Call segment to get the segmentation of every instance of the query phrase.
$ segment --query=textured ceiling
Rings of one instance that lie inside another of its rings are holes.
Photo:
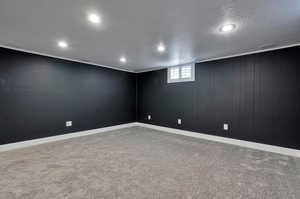
[[[176,65],[193,61],[226,56],[252,51],[259,50],[265,46],[279,46],[300,43],[300,0],[253,0],[249,1],[245,0],[93,0],[0,0],[0,44],[66,58],[89,61],[101,65],[110,66],[130,70],[146,70],[152,68]],[[86,15],[90,12],[96,12],[100,14],[103,21],[99,27],[87,22]],[[235,23],[237,27],[236,31],[229,34],[220,34],[219,29],[221,25],[226,23]],[[70,49],[60,50],[56,45],[57,39],[66,39],[70,44]],[[163,42],[167,47],[167,51],[163,54],[157,53],[156,47],[159,42]],[[126,56],[128,61],[126,64],[120,64],[119,59],[122,54]]]

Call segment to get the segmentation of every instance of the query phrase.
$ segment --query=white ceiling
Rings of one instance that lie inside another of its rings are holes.
[[[80,60],[87,60],[97,64],[135,71],[146,70],[152,68],[176,65],[193,61],[232,55],[261,49],[265,45],[275,45],[279,46],[300,43],[300,0],[294,0],[153,0],[0,0],[0,44],[47,54],[55,56]],[[86,21],[86,15],[90,12],[96,12],[100,14],[103,21],[99,27]],[[220,34],[219,27],[226,23],[233,23],[237,24],[237,30],[229,34]],[[59,49],[56,44],[58,39],[66,39],[70,45],[69,49]],[[167,47],[166,53],[160,55],[156,50],[158,42],[163,42]],[[128,60],[126,64],[120,64],[119,59],[123,54]]]

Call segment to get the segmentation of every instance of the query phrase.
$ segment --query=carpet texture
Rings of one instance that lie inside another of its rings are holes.
[[[0,153],[0,199],[101,199],[207,199],[300,199],[300,159],[296,158],[203,140],[179,135],[175,135],[139,127],[125,129],[45,144],[23,149]]]

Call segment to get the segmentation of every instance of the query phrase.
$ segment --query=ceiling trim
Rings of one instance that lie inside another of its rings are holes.
[[[141,73],[159,70],[168,68],[176,66],[177,65],[171,66],[164,66],[152,68],[148,69],[134,70],[123,69],[111,66],[101,65],[96,63],[83,61],[83,60],[76,59],[57,56],[45,53],[41,53],[36,51],[28,50],[20,48],[8,46],[9,45],[4,45],[0,44],[0,47],[3,48],[14,50],[27,53],[44,56],[58,59],[70,61],[80,63],[91,65],[99,67],[112,69],[115,70],[128,72],[133,73]],[[179,65],[182,65],[192,63],[201,63],[219,60],[232,58],[237,57],[254,54],[266,52],[283,49],[293,47],[300,46],[300,43],[296,43],[294,44],[286,45],[270,48],[252,51],[248,51],[243,53],[233,54],[231,55],[212,58],[210,58],[202,60],[199,59],[193,62],[189,62],[181,64]]]
[[[211,58],[206,59],[202,60],[199,59],[193,62],[188,62],[183,64],[179,64],[181,65],[193,63],[201,63],[213,61],[219,60],[232,58],[237,57],[254,54],[266,52],[277,50],[294,47],[299,46],[300,46],[300,43],[296,43],[294,44],[279,46],[271,48],[264,49],[252,51],[248,51],[243,53],[234,54],[226,56]],[[149,69],[135,70],[135,73],[141,73],[154,71],[168,68],[178,66],[176,65],[172,66],[165,66],[153,68]]]
[[[159,70],[172,67],[178,67],[186,65],[198,63],[199,62],[193,61],[188,61],[190,62],[181,63],[183,64],[178,64],[170,66],[168,66],[154,67],[147,69],[142,69],[138,70],[140,69],[135,70],[135,73],[139,73],[148,72],[152,71]]]
[[[0,44],[0,47],[3,48],[9,49],[22,52],[38,55],[43,56],[54,58],[62,60],[70,61],[80,63],[91,65],[104,68],[107,68],[120,71],[128,72],[132,73],[136,73],[135,71],[126,69],[123,69],[111,66],[101,65],[96,63],[84,61],[79,59],[68,58],[64,57],[57,56],[45,53],[41,53],[36,51],[28,50],[20,48],[8,46],[9,45],[4,45]]]
[[[300,43],[294,43],[296,44],[291,44],[287,45],[279,46],[271,48],[262,49],[260,50],[250,51],[242,53],[235,54],[227,56],[218,57],[205,59],[203,60],[196,61],[197,63],[201,63],[205,62],[214,61],[218,60],[231,58],[243,56],[247,55],[256,54],[260,53],[273,51],[282,49],[289,48],[293,47],[300,46]]]

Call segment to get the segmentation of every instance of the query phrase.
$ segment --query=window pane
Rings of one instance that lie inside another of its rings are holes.
[[[174,80],[175,79],[179,79],[179,68],[178,67],[176,68],[171,68],[170,71],[170,79]]]
[[[172,83],[183,82],[195,81],[195,68],[194,64],[186,64],[188,65],[177,66],[168,68],[167,74],[168,76],[168,83]]]
[[[192,69],[190,65],[186,66],[183,66],[181,69],[181,78],[191,78],[192,74]]]

